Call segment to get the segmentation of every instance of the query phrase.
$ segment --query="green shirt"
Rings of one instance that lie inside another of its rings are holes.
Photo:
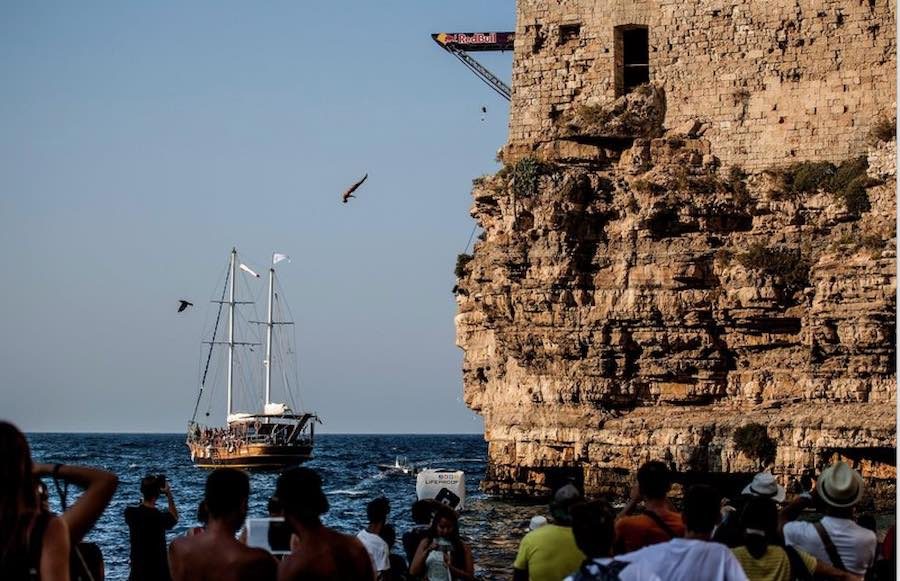
[[[525,535],[521,542],[514,564],[514,569],[527,570],[531,581],[557,581],[578,570],[586,556],[577,548],[571,527],[567,527],[551,524],[547,524]]]

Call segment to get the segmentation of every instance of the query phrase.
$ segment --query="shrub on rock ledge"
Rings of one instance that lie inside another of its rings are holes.
[[[555,165],[545,162],[533,157],[525,157],[512,164],[505,166],[496,174],[503,179],[511,178],[510,186],[514,194],[519,197],[532,197],[538,193],[539,179],[542,175],[547,175],[555,172]]]
[[[457,259],[455,269],[455,275],[457,278],[461,278],[465,277],[468,273],[467,267],[469,263],[473,258],[473,256],[466,253],[462,253],[457,256]]]
[[[736,449],[752,460],[755,460],[762,467],[773,463],[776,457],[777,445],[773,439],[768,435],[767,429],[764,425],[757,423],[749,423],[735,430],[733,437],[733,441]]]
[[[870,136],[874,142],[889,142],[896,139],[896,118],[892,116],[890,117],[880,119],[871,129]]]
[[[769,275],[779,277],[785,289],[792,293],[805,287],[809,284],[809,273],[810,265],[808,260],[804,258],[799,249],[780,247],[771,248],[759,243],[753,243],[746,252],[740,254],[736,257],[739,263],[746,268],[760,271]]]

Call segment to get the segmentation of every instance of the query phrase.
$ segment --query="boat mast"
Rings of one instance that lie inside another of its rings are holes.
[[[273,319],[274,280],[274,265],[269,268],[268,304],[267,309],[267,320],[266,324],[267,330],[267,334],[265,368],[265,405],[270,404],[271,391],[272,355]]]
[[[229,296],[228,343],[227,396],[227,413],[226,418],[232,414],[232,400],[233,386],[234,364],[234,349],[235,345],[234,340],[235,303],[236,248],[232,248],[230,262],[230,277]]]

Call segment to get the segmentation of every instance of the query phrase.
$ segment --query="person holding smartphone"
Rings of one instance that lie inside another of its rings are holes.
[[[130,542],[130,570],[129,581],[170,581],[170,577],[166,546],[165,531],[172,529],[178,521],[178,513],[170,487],[164,475],[148,475],[141,482],[142,503],[126,508],[123,516],[129,528]],[[167,510],[161,511],[155,507],[160,496],[165,496],[167,500]]]
[[[410,574],[421,576],[429,581],[450,581],[459,579],[468,580],[474,578],[474,564],[471,549],[461,538],[459,533],[458,516],[451,508],[439,504],[436,510],[428,534],[420,543],[410,567]]]

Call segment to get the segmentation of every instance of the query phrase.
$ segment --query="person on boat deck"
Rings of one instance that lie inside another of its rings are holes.
[[[572,484],[567,484],[556,491],[550,510],[553,521],[526,534],[521,541],[514,563],[513,581],[558,581],[579,567],[586,557],[577,546],[571,526],[570,508],[583,500],[580,491]]]
[[[658,461],[650,461],[643,464],[637,471],[637,483],[632,489],[629,501],[619,514],[615,526],[616,537],[614,552],[618,554],[634,551],[647,546],[684,536],[685,530],[681,515],[673,510],[667,496],[671,487],[672,475],[665,463]],[[643,508],[642,514],[633,514],[642,500]]]
[[[280,499],[286,521],[290,526],[296,538],[291,554],[284,558],[278,568],[278,581],[311,581],[339,579],[374,581],[375,575],[368,552],[357,538],[337,532],[323,525],[320,518],[329,508],[328,501],[322,490],[322,480],[316,472],[308,468],[298,467],[288,470],[279,476],[276,486],[276,496]]]
[[[0,573],[3,579],[40,579],[44,581],[68,581],[70,577],[70,547],[79,542],[103,513],[115,491],[118,481],[115,475],[101,470],[76,466],[39,464],[32,461],[29,445],[23,433],[9,422],[0,422]],[[52,475],[60,480],[77,484],[86,488],[78,500],[61,515],[54,515],[43,507],[43,501],[38,492],[39,478],[44,475]]]
[[[235,469],[221,468],[213,471],[207,478],[204,501],[208,514],[208,523],[206,532],[174,540],[169,548],[169,563],[173,581],[188,581],[198,579],[214,579],[224,581],[241,581],[246,580],[275,581],[277,570],[277,561],[265,550],[246,546],[234,538],[247,516],[250,487],[249,478],[245,473]]]
[[[368,526],[357,534],[357,538],[362,542],[370,556],[374,567],[380,580],[390,579],[390,562],[389,557],[390,551],[386,542],[379,536],[386,523],[390,510],[389,501],[384,497],[379,497],[368,503],[367,510]]]
[[[141,483],[142,502],[136,506],[127,507],[124,512],[124,518],[129,528],[130,546],[130,570],[129,581],[168,581],[170,577],[167,559],[165,531],[173,528],[178,521],[178,513],[169,484],[156,475],[147,475]],[[160,494],[167,497],[167,510],[161,511],[155,507]]]

